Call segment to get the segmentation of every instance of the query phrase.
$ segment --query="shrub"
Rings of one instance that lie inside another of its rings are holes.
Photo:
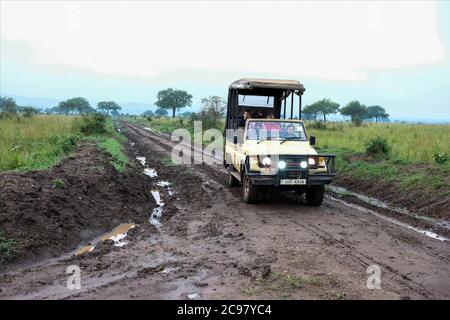
[[[390,147],[386,139],[385,139],[381,137],[376,137],[371,139],[365,144],[366,148],[366,154],[374,156],[386,156],[388,155],[390,151]]]
[[[321,121],[316,121],[310,126],[314,129],[321,130],[326,130],[327,128],[327,126],[325,122]]]
[[[83,115],[82,118],[80,126],[80,130],[83,134],[87,135],[96,134],[102,134],[107,132],[106,123],[106,116],[102,114],[98,113],[93,113],[95,114],[87,115]]]
[[[443,164],[443,163],[447,162],[448,158],[447,154],[443,153],[440,153],[438,152],[434,154],[434,158],[433,156],[435,162],[439,164]]]

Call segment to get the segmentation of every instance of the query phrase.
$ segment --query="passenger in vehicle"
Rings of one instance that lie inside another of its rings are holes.
[[[261,119],[265,118],[264,115],[263,111],[261,110],[260,109],[257,113],[256,118]]]
[[[295,130],[295,126],[293,124],[289,124],[286,130],[286,132],[284,138],[296,138],[297,136]]]
[[[275,122],[264,122],[264,129],[267,133],[267,137],[270,138],[278,138],[280,134],[279,132],[280,130],[280,125],[279,123],[274,121]],[[274,119],[274,116],[272,112],[269,112],[267,118],[268,119]]]
[[[247,110],[245,110],[243,114],[243,117],[240,118],[238,122],[239,127],[245,127],[246,121],[246,120],[250,118],[250,112]]]

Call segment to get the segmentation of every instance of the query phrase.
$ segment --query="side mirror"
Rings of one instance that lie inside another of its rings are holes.
[[[315,145],[316,141],[316,140],[315,136],[310,136],[309,141],[310,145]]]
[[[238,137],[236,136],[234,136],[233,141],[234,144],[237,144],[238,142]]]

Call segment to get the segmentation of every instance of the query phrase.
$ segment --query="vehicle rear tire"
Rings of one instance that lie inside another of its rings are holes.
[[[242,180],[242,194],[244,202],[248,204],[253,204],[258,202],[259,200],[259,187],[252,184],[250,177],[245,174],[244,173]]]
[[[239,185],[239,180],[235,178],[232,174],[232,170],[233,170],[230,166],[229,170],[228,185],[231,187],[235,187]]]
[[[311,186],[307,188],[306,193],[306,201],[308,205],[313,206],[319,206],[322,204],[324,196],[325,189],[324,185],[320,185],[316,186]]]

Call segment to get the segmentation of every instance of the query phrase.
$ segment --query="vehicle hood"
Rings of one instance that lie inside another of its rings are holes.
[[[316,155],[317,153],[315,149],[310,146],[309,141],[286,141],[282,143],[279,141],[275,141],[267,140],[263,141],[258,144],[256,140],[248,140],[244,142],[243,151],[248,155],[261,155],[269,154],[273,155],[277,154],[282,155]]]

